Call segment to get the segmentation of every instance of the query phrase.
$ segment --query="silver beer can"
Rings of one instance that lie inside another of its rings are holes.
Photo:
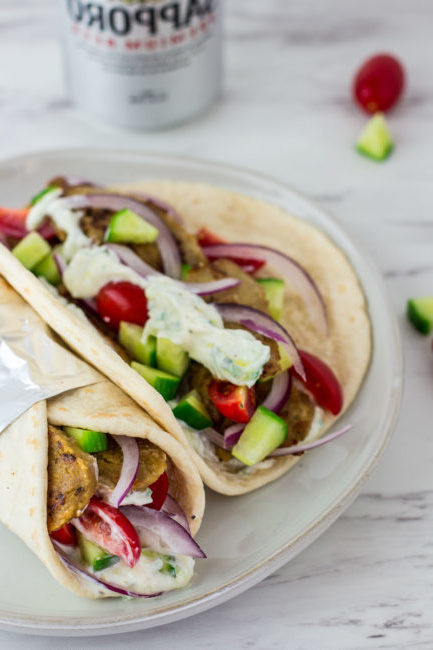
[[[157,129],[173,125],[189,119],[209,107],[219,94],[222,74],[222,0],[64,0],[64,43],[67,80],[71,98],[77,106],[98,119],[116,125],[138,129]]]

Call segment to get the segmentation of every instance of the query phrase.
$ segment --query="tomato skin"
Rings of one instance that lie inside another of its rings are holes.
[[[56,531],[52,531],[50,534],[51,539],[64,545],[71,546],[77,546],[77,540],[75,530],[71,523],[67,523]]]
[[[155,482],[149,486],[152,491],[152,503],[146,504],[146,507],[157,510],[160,510],[167,496],[169,487],[169,481],[166,472],[165,471]]]
[[[388,111],[397,103],[403,91],[405,79],[404,69],[401,64],[394,56],[387,54],[379,54],[368,59],[356,73],[353,85],[353,95],[356,101],[365,112],[372,114],[378,111]]]
[[[304,367],[306,378],[305,382],[292,367],[293,374],[299,379],[312,394],[316,400],[318,405],[335,415],[339,414],[343,406],[343,394],[340,383],[331,368],[321,360],[315,356],[303,350],[299,350],[299,354]]]
[[[222,238],[214,233],[210,230],[206,228],[201,228],[197,234],[197,240],[200,246],[203,247],[209,246],[217,244],[228,243],[227,240]]]
[[[109,325],[115,329],[118,329],[120,322],[123,321],[143,326],[147,320],[148,316],[147,300],[143,289],[135,284],[125,281],[119,282],[111,282],[104,286],[99,292],[97,298],[97,310],[102,319]]]
[[[130,568],[134,567],[138,561],[141,555],[141,544],[137,531],[128,519],[116,508],[93,496],[86,509],[76,522],[77,527],[86,537],[109,553],[121,557]]]
[[[222,415],[235,422],[240,423],[245,423],[249,422],[254,412],[256,400],[254,388],[249,388],[246,386],[237,386],[230,383],[230,382],[213,379],[210,384],[208,389],[209,397],[214,405]]]
[[[21,239],[29,233],[26,226],[26,221],[29,210],[28,208],[19,209],[0,207],[0,232],[7,236],[19,239]],[[36,230],[46,239],[50,239],[56,236],[56,232],[51,223],[46,221]]]
[[[219,244],[224,244],[229,243],[227,240],[222,238],[206,228],[201,228],[197,234],[197,238],[198,242],[202,248]],[[265,265],[265,261],[253,259],[242,259],[227,255],[226,258],[231,260],[237,264],[247,273],[252,273]],[[208,260],[213,261],[221,258],[217,256],[208,255]]]

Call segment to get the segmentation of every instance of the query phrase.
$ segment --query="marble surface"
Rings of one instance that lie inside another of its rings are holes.
[[[64,93],[58,43],[56,4],[53,0],[0,0],[0,158],[35,150],[71,146],[122,147],[187,154],[246,166],[284,180],[325,207],[360,241],[384,274],[400,321],[406,357],[406,385],[400,421],[386,454],[354,504],[319,540],[277,573],[248,592],[215,609],[179,623],[139,633],[92,639],[34,639],[0,632],[0,648],[121,648],[187,648],[191,650],[230,648],[289,648],[296,650],[433,648],[433,482],[432,399],[433,365],[428,340],[413,332],[404,320],[404,305],[408,296],[433,293],[433,196],[432,171],[433,111],[431,26],[433,6],[430,0],[363,0],[362,4],[331,0],[291,2],[284,0],[233,0],[227,8],[226,83],[223,98],[211,111],[194,122],[163,133],[140,134],[116,130],[87,121],[71,107]],[[394,155],[384,164],[372,163],[353,152],[353,143],[365,120],[350,99],[348,88],[353,71],[366,55],[383,50],[396,51],[408,67],[409,85],[405,99],[389,120],[397,145]]]

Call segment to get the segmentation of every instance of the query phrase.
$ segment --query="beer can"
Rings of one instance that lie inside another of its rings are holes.
[[[221,0],[64,0],[64,31],[63,38],[67,81],[71,98],[77,106],[96,118],[105,122],[134,129],[157,129],[173,125],[189,119],[209,107],[219,94],[222,74],[222,14]]]

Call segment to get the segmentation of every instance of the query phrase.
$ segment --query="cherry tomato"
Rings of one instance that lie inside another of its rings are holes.
[[[146,505],[148,507],[156,510],[160,510],[167,496],[169,487],[169,480],[165,471],[154,483],[149,486],[152,491],[152,503]]]
[[[379,54],[367,60],[356,73],[353,85],[353,94],[355,99],[358,103],[366,112],[371,114],[380,111],[388,111],[396,104],[402,93],[404,85],[404,70],[400,62],[393,56],[386,54]]]
[[[336,415],[341,411],[343,404],[343,393],[339,381],[330,367],[317,357],[303,350],[299,350],[299,354],[304,367],[306,378],[306,382],[298,375],[294,369],[291,370],[295,375],[306,387],[312,394],[317,401],[318,405]]]
[[[121,321],[124,321],[140,325],[144,325],[148,317],[147,300],[144,292],[142,288],[127,281],[110,282],[101,289],[97,297],[97,308],[98,312],[104,321],[112,327],[117,329]]]
[[[121,557],[126,563],[131,568],[135,566],[139,559],[141,554],[141,544],[137,531],[128,519],[116,508],[93,496],[86,509],[78,520],[77,525],[78,529],[91,541],[103,548],[108,553]]]
[[[244,423],[249,422],[254,412],[256,399],[254,388],[249,388],[245,386],[237,386],[230,383],[230,382],[213,379],[210,384],[208,390],[210,399],[221,414],[233,421],[239,423]]]
[[[28,209],[13,209],[0,207],[0,231],[8,236],[19,238],[24,237],[28,232],[26,226],[26,220],[28,212]]]
[[[64,545],[73,546],[77,546],[77,540],[75,530],[71,523],[67,523],[57,530],[50,533],[50,537],[54,540]]]
[[[197,234],[197,240],[200,246],[203,247],[224,243],[228,243],[227,240],[222,238],[206,228],[201,228]]]

